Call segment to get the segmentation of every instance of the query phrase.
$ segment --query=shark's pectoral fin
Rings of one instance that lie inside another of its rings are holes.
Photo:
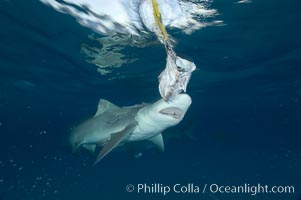
[[[122,131],[115,133],[111,134],[111,138],[103,147],[98,155],[94,164],[94,165],[98,163],[101,160],[111,151],[127,136],[131,133],[132,133],[137,124],[138,123],[133,123],[125,127]]]
[[[147,140],[151,142],[159,148],[159,150],[163,152],[164,150],[164,143],[162,134],[161,133],[157,135],[148,139]]]

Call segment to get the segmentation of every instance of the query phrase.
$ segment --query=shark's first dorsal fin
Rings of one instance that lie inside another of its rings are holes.
[[[104,99],[100,99],[98,105],[98,107],[97,111],[94,116],[95,117],[99,115],[104,113],[106,111],[110,109],[119,109],[121,108]]]
[[[164,150],[164,143],[162,134],[161,133],[153,137],[146,139],[151,142],[159,148],[159,150],[163,152]]]

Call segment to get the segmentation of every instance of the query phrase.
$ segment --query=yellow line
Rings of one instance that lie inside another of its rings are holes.
[[[159,28],[163,37],[164,42],[166,43],[168,39],[168,35],[162,22],[161,16],[160,12],[158,8],[158,4],[156,0],[152,0],[153,10],[155,21],[156,26]]]

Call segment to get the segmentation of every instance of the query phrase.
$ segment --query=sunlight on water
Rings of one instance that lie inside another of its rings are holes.
[[[131,58],[127,55],[123,54],[122,51],[125,47],[130,46],[140,48],[154,44],[155,40],[151,37],[154,29],[154,22],[151,1],[137,0],[116,0],[108,4],[106,0],[97,1],[71,0],[60,1],[52,0],[40,0],[44,3],[52,7],[58,11],[72,15],[83,26],[87,27],[104,36],[101,39],[96,36],[91,36],[92,40],[96,40],[100,43],[100,47],[93,47],[86,44],[82,45],[82,53],[87,56],[87,61],[94,64],[98,67],[98,71],[103,75],[111,73],[113,68],[117,68],[126,63],[131,63],[139,59],[137,58]],[[221,25],[222,21],[215,20],[214,17],[219,13],[214,9],[210,8],[211,1],[206,0],[198,1],[179,1],[175,0],[167,2],[164,0],[158,0],[163,23],[167,28],[180,30],[185,34],[189,34],[204,27],[209,26]]]
[[[74,16],[81,25],[88,27],[104,35],[110,35],[118,33],[135,35],[139,35],[144,32],[146,26],[150,31],[152,28],[153,19],[150,19],[152,9],[150,1],[138,0],[117,0],[113,1],[108,4],[106,0],[96,0],[92,1],[78,0],[67,0],[63,1],[49,0],[40,0],[44,3],[52,7],[58,11]],[[162,16],[162,20],[165,26],[179,29],[188,34],[205,26],[212,25],[220,22],[216,21],[206,23],[202,22],[202,19],[211,17],[217,14],[216,10],[209,8],[210,1],[206,0],[198,1],[179,1],[175,0],[167,2],[164,0],[158,0],[159,8]]]

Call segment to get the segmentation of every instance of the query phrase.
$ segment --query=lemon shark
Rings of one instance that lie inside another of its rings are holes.
[[[72,132],[70,138],[70,142],[74,152],[76,150],[81,146],[94,153],[99,145],[101,149],[96,159],[95,164],[101,160],[111,151],[118,146],[131,142],[147,140],[153,143],[162,151],[164,151],[164,144],[161,132],[168,128],[177,125],[182,120],[191,104],[191,99],[189,95],[185,94],[178,94],[173,100],[168,102],[163,99],[161,99],[152,104],[145,104],[123,107],[119,107],[106,100],[102,99],[99,100],[98,108],[96,114],[91,118],[80,124]]]

